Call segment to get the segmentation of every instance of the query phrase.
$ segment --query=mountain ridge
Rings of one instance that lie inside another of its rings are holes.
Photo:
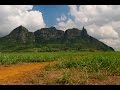
[[[7,35],[3,37],[0,37],[0,51],[8,50],[13,51],[25,50],[28,49],[37,48],[37,51],[64,51],[68,50],[69,51],[73,50],[77,51],[86,50],[90,51],[91,50],[96,51],[94,50],[101,51],[113,51],[115,50],[111,47],[107,45],[93,37],[88,34],[86,29],[83,26],[82,30],[80,30],[76,28],[67,29],[66,31],[59,30],[54,27],[47,28],[43,28],[39,29],[34,32],[29,32],[29,30],[23,26],[19,26],[13,30]]]

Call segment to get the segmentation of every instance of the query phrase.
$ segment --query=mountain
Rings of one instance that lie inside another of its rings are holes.
[[[26,27],[20,26],[14,29],[14,30],[10,32],[10,34],[0,38],[0,50],[3,51],[7,51],[11,50],[9,51],[14,50],[12,51],[16,50],[19,50],[28,48],[32,47],[35,41],[35,37],[33,32],[29,32],[28,29],[24,28]]]
[[[35,41],[34,34],[34,33],[28,31],[25,27],[21,26],[20,26],[16,28],[10,33],[10,34],[4,37],[5,38],[7,39],[7,42],[11,41],[9,42],[14,42],[17,43],[15,42],[20,43],[27,43],[34,42]]]
[[[58,30],[54,27],[49,27],[51,28],[43,28],[34,32],[36,43],[52,43],[54,42],[59,43],[57,42],[61,41],[62,37],[64,37],[64,31]]]
[[[102,42],[96,39],[89,35],[88,35],[87,31],[83,26],[83,29],[82,30],[76,29],[78,28],[67,29],[65,32],[61,30],[58,30],[54,27],[46,28],[42,28],[34,32],[29,32],[25,27],[21,26],[20,26],[16,28],[7,35],[3,37],[0,38],[0,51],[33,51],[72,51],[70,50],[79,51],[110,51],[114,51],[114,49],[113,48],[108,46]]]

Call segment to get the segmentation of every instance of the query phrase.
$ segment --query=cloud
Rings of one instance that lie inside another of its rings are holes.
[[[99,27],[101,26],[92,25],[87,27],[88,29],[88,33],[92,36],[97,38],[98,39],[107,39],[112,38],[110,39],[115,39],[119,38],[119,37],[118,33],[114,30],[112,26],[107,25],[103,26]]]
[[[117,39],[100,39],[100,41],[101,41],[113,47],[115,47],[113,48],[117,51],[120,51],[120,45],[119,47],[120,43],[120,39],[119,38]]]
[[[8,34],[15,28],[21,25],[25,26],[28,30],[29,28],[29,31],[33,31],[32,32],[38,29],[42,28],[46,26],[43,19],[42,13],[39,11],[32,10],[33,6],[31,5],[0,5],[0,36],[3,36]]]
[[[76,24],[72,21],[73,20],[69,18],[67,21],[61,20],[61,18],[59,18],[58,21],[59,22],[56,26],[55,24],[55,27],[61,30],[65,30],[64,31],[70,28],[76,27]]]
[[[69,15],[74,18],[71,19],[70,17],[66,17],[70,19],[67,20],[71,20],[72,24],[73,25],[69,25],[68,21],[59,21],[56,25],[56,26],[58,29],[63,27],[64,25],[64,29],[74,27],[81,29],[84,25],[87,30],[89,35],[90,35],[100,40],[106,44],[110,46],[111,46],[117,50],[120,50],[120,45],[119,47],[120,41],[120,12],[119,14],[120,10],[120,5],[78,5],[80,6],[76,5],[68,5],[69,9]],[[61,24],[62,22],[62,26]]]
[[[66,21],[67,17],[63,14],[64,15],[60,15],[62,16],[56,19],[58,22]]]

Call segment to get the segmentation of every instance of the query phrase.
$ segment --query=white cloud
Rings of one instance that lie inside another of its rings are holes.
[[[64,28],[68,28],[75,27],[81,29],[81,27],[85,26],[85,27],[90,35],[102,41],[108,45],[113,47],[114,48],[118,50],[120,50],[119,41],[120,43],[120,12],[119,14],[120,10],[120,5],[79,5],[81,6],[75,5],[68,5],[70,12],[69,10],[69,14],[73,17],[75,18],[71,19],[72,23],[72,25],[70,25],[69,26],[68,21],[64,21],[60,21],[56,24],[57,28],[62,28],[64,26]],[[64,24],[62,25],[60,25],[61,22]],[[69,18],[68,16],[67,18]]]
[[[120,51],[120,45],[119,47],[120,43],[120,39],[119,38],[117,39],[100,39],[100,41],[101,41],[112,47],[115,47],[113,48],[117,51]]]
[[[120,21],[120,13],[117,12],[120,12],[120,6],[118,5],[82,5],[78,7],[78,10],[76,5],[69,5],[70,10],[70,14],[75,17],[75,21],[86,25],[90,25],[94,23],[97,25],[101,26],[112,21]]]
[[[63,14],[64,15],[60,15],[62,16],[58,18],[57,19],[58,22],[65,21],[66,21],[67,17]]]
[[[76,24],[72,21],[73,20],[69,18],[67,21],[64,21],[60,19],[58,21],[60,22],[56,25],[55,26],[56,28],[61,30],[65,30],[64,31],[70,28],[76,27]]]
[[[15,28],[21,25],[22,25],[29,29],[29,31],[34,31],[41,28],[45,27],[45,24],[43,18],[42,13],[38,11],[34,11],[32,10],[33,6],[31,5],[0,5],[0,36],[3,36],[8,34]]]
[[[98,39],[107,39],[112,38],[110,39],[115,39],[119,38],[119,37],[118,33],[114,30],[112,26],[108,25],[103,26],[99,27],[101,26],[96,26],[94,23],[93,25],[87,26],[88,33],[92,36],[97,38]]]

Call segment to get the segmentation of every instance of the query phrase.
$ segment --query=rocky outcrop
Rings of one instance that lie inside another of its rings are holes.
[[[87,33],[86,29],[83,27],[81,32],[81,36],[84,37],[90,36],[87,34]]]
[[[76,29],[78,28],[67,29],[64,34],[64,37],[67,39],[82,38],[83,37],[89,37],[89,35],[87,33],[86,28],[85,30],[84,26],[82,30]]]
[[[81,30],[76,29],[78,28],[73,28],[71,29],[67,29],[64,34],[64,36],[66,39],[70,39],[80,37],[81,35]]]
[[[34,32],[36,42],[39,43],[44,43],[42,42],[47,43],[48,43],[48,41],[54,42],[58,42],[59,41],[63,38],[64,34],[64,31],[60,30],[58,30],[54,27],[49,27],[51,28],[43,28]]]

